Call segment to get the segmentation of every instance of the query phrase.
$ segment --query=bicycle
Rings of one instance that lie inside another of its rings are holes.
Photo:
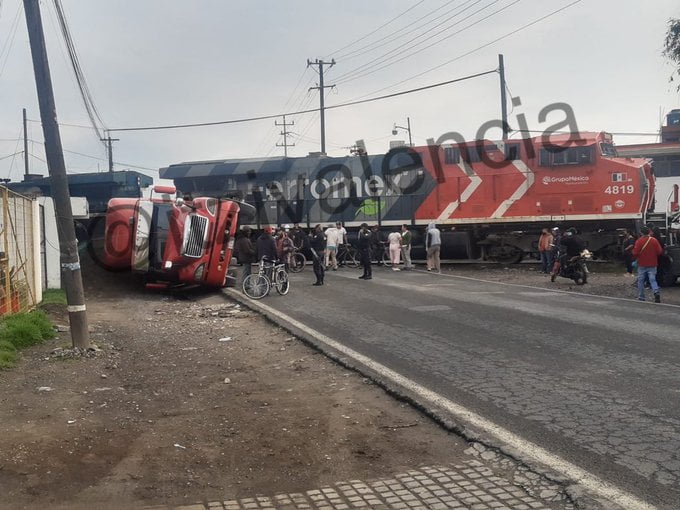
[[[249,298],[258,300],[270,294],[272,286],[276,289],[277,293],[281,295],[285,295],[289,292],[290,284],[287,273],[285,269],[285,264],[278,262],[264,259],[260,261],[258,272],[250,274],[244,279],[242,287],[244,292]]]
[[[346,243],[344,243],[338,246],[337,258],[338,264],[347,266],[351,268],[358,268],[361,264],[357,249],[351,245]]]
[[[386,267],[391,267],[392,265],[389,250],[389,243],[384,241],[380,241],[372,247],[371,252],[371,259],[376,261],[378,265],[383,265]]]
[[[296,273],[301,272],[305,267],[307,260],[305,256],[300,249],[296,247],[291,255],[290,259],[289,268],[291,272]]]

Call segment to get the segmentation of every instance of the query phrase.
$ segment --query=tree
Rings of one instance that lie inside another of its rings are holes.
[[[677,69],[674,70],[671,75],[670,81],[673,81],[676,74],[680,75],[680,19],[670,18],[668,24],[668,29],[665,40],[663,54]],[[680,90],[680,85],[678,85],[678,90]]]

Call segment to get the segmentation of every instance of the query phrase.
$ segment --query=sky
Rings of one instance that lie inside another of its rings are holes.
[[[669,77],[673,69],[660,55],[668,18],[680,16],[678,1],[583,0],[531,26],[521,28],[575,0],[285,0],[191,0],[128,0],[104,1],[61,0],[87,82],[106,128],[209,122],[282,113],[318,107],[318,77],[306,59],[335,59],[336,63],[325,71],[325,84],[337,86],[326,90],[327,106],[409,89],[497,69],[499,52],[504,54],[509,94],[520,97],[522,105],[511,109],[510,124],[517,127],[517,114],[525,115],[531,129],[539,130],[562,118],[557,112],[540,125],[538,112],[551,103],[564,102],[572,106],[580,130],[657,133],[662,113],[680,107],[680,95]],[[404,130],[392,136],[393,124],[404,126],[410,117],[414,143],[419,144],[453,130],[473,140],[481,123],[501,117],[499,75],[495,73],[421,92],[326,112],[327,153],[336,156],[346,155],[356,140],[364,139],[370,154],[387,151],[391,139],[407,140]],[[113,132],[116,169],[135,168],[153,176],[161,166],[187,161],[283,155],[281,129],[271,120],[178,130]],[[21,180],[23,169],[21,146],[22,108],[28,109],[31,172],[47,174],[37,100],[26,27],[21,0],[0,0],[0,179]],[[106,171],[106,150],[89,124],[57,25],[52,0],[40,1],[63,144],[68,173]],[[289,156],[302,156],[319,149],[319,113],[290,116]],[[656,140],[653,136],[615,136],[617,144]],[[486,138],[501,138],[493,130]]]

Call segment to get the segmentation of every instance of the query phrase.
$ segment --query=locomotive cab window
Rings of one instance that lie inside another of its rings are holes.
[[[505,160],[509,161],[521,160],[520,145],[518,144],[510,144],[505,146]]]
[[[444,154],[445,164],[460,164],[460,152],[459,148],[455,147],[444,147]]]
[[[618,157],[618,154],[616,148],[613,144],[609,143],[600,143],[600,147],[602,155],[608,157]]]
[[[550,148],[541,148],[539,163],[542,166],[552,166],[575,165],[589,164],[593,162],[593,146],[588,147]]]

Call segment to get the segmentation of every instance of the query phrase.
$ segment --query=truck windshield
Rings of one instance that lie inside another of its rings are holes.
[[[169,233],[169,225],[172,212],[172,205],[168,204],[154,204],[150,227],[149,242],[149,260],[151,268],[162,268],[164,253],[167,240]]]

